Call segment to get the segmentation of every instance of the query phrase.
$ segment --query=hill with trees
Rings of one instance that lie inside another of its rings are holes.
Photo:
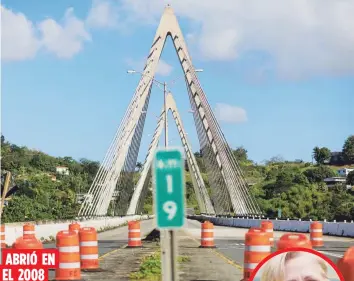
[[[331,157],[330,149],[315,147],[312,154],[317,164],[306,163],[301,160],[286,161],[279,157],[275,157],[261,164],[255,163],[248,158],[247,151],[244,147],[239,147],[233,151],[243,171],[252,193],[267,216],[276,217],[280,208],[283,218],[290,218],[340,220],[354,220],[354,191],[341,185],[329,188],[323,181],[324,178],[336,176],[337,166],[325,165]],[[76,195],[87,192],[99,167],[99,163],[84,158],[77,161],[70,157],[53,157],[42,152],[28,149],[27,147],[21,147],[8,143],[2,135],[1,142],[1,156],[2,172],[9,171],[14,175],[14,180],[19,187],[18,191],[14,194],[5,209],[2,218],[4,222],[9,222],[39,220],[53,220],[74,218],[78,212],[80,206],[77,202]],[[343,163],[354,163],[354,136],[350,136],[344,143],[342,154]],[[198,212],[196,197],[194,193],[190,174],[186,170],[186,194],[188,207],[192,207]],[[207,187],[210,191],[206,170],[201,153],[196,151],[195,156]],[[152,213],[152,194],[150,190],[145,201],[144,212]],[[69,175],[62,175],[55,170],[59,166],[69,167]],[[347,184],[354,186],[354,171],[347,176]],[[137,162],[137,171],[134,177],[135,182],[139,177],[138,173],[142,163]]]

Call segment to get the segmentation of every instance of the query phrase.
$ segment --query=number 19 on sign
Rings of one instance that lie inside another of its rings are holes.
[[[157,227],[161,229],[168,229],[179,228],[184,225],[185,208],[184,189],[184,160],[181,151],[177,149],[170,149],[166,150],[158,150],[155,155],[154,164],[155,194],[154,198],[155,212],[157,220]]]

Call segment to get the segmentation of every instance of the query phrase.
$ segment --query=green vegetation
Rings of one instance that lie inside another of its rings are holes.
[[[329,160],[331,156],[331,152],[328,148],[324,147],[320,148],[316,146],[313,150],[313,156],[315,160],[318,164],[324,164],[324,162]]]
[[[283,218],[300,218],[348,220],[354,219],[354,190],[348,190],[340,185],[330,188],[323,182],[323,178],[335,176],[339,166],[323,165],[329,158],[329,150],[325,148],[314,147],[313,154],[317,164],[305,163],[301,160],[285,161],[280,157],[274,157],[262,164],[257,164],[248,159],[247,151],[243,146],[233,151],[251,188],[252,193],[267,216],[273,217],[277,216],[278,209],[281,209]],[[70,219],[76,216],[80,206],[77,202],[76,194],[87,192],[99,167],[99,163],[84,159],[77,161],[69,157],[53,157],[41,152],[32,150],[9,143],[2,135],[1,157],[2,171],[11,171],[14,177],[14,181],[19,188],[4,209],[2,220],[6,222]],[[193,209],[198,213],[198,206],[192,183],[191,176],[187,168],[186,173],[186,195],[188,207]],[[350,136],[344,143],[342,153],[343,161],[354,163],[354,136]],[[196,152],[195,156],[207,188],[211,191],[204,161],[200,152]],[[143,213],[152,213],[152,193],[149,189],[144,204]],[[69,175],[61,175],[56,172],[56,166],[66,166],[69,170]],[[354,185],[354,171],[347,176],[347,185]],[[137,163],[137,171],[134,176],[134,183],[138,180],[141,163]]]
[[[130,274],[130,279],[135,280],[142,280],[140,279],[149,280],[159,280],[159,279],[161,275],[161,257],[160,250],[156,252],[147,256],[142,259],[140,267],[138,271]],[[186,256],[178,256],[177,261],[179,263],[189,262],[190,261],[190,257]]]
[[[1,142],[1,167],[2,171],[11,171],[15,182],[19,189],[12,197],[5,209],[2,218],[3,222],[30,221],[68,219],[74,218],[77,214],[79,209],[79,205],[76,201],[76,193],[86,193],[99,167],[99,163],[83,159],[76,161],[70,157],[57,158],[38,151],[31,150],[26,147],[21,147],[8,143],[2,135]],[[65,166],[69,168],[70,175],[63,175],[56,173],[56,166]]]
[[[268,217],[277,217],[278,213],[278,209],[281,209],[283,218],[322,219],[332,220],[335,219],[339,221],[354,219],[354,190],[347,190],[345,186],[339,185],[329,188],[323,181],[325,178],[337,176],[337,171],[340,167],[325,165],[322,164],[331,157],[331,151],[327,148],[321,148],[315,147],[313,151],[313,155],[317,165],[310,163],[305,163],[301,160],[289,161],[285,161],[280,157],[274,157],[261,166],[248,159],[246,148],[241,147],[234,150],[234,154],[238,161],[248,183],[252,184],[251,191],[261,208]],[[345,161],[350,161],[354,151],[354,136],[350,136],[345,142],[342,153]],[[354,172],[351,172],[347,178],[347,185],[354,185]],[[204,167],[202,158],[200,153],[195,153],[198,163],[201,163],[200,167]],[[193,198],[189,198],[188,203],[189,207],[195,207],[197,203]],[[206,172],[205,168],[201,168],[205,180],[206,178]],[[189,185],[187,180],[187,199]]]
[[[135,280],[143,279],[146,280],[156,280],[155,278],[160,276],[161,274],[161,259],[160,252],[158,251],[151,255],[144,257],[142,260],[139,270],[130,274],[130,279]]]

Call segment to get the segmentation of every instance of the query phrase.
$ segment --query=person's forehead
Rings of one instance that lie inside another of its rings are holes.
[[[287,279],[292,276],[309,276],[318,277],[322,276],[323,272],[321,267],[316,259],[317,258],[310,255],[304,255],[292,259],[287,261],[285,267],[285,274],[286,274],[288,278]]]

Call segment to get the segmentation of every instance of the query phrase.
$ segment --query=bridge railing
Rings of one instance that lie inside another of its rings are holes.
[[[225,226],[242,228],[259,227],[261,220],[269,220],[273,222],[273,227],[275,231],[299,232],[308,233],[310,229],[310,226],[313,221],[311,220],[295,220],[285,219],[287,220],[261,218],[248,218],[246,217],[238,218],[218,217],[202,215],[188,216],[188,218],[193,219],[200,221],[204,221],[207,220],[213,223],[214,225]],[[320,221],[323,225],[323,234],[326,235],[346,237],[354,237],[354,222],[336,222]]]

